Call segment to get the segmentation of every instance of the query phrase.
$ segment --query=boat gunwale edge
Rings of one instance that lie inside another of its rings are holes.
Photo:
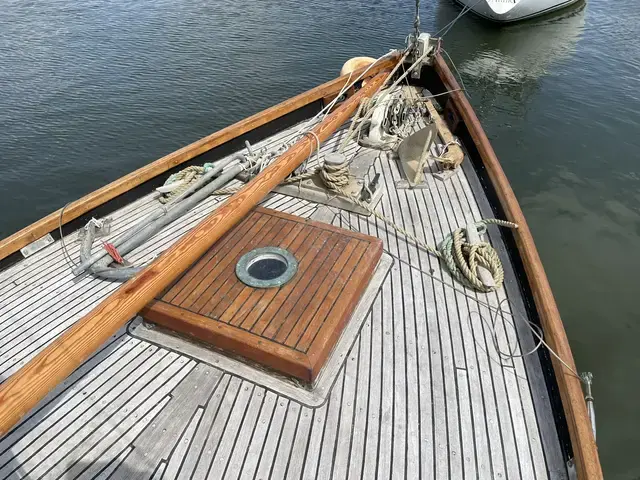
[[[560,314],[532,235],[514,192],[498,159],[469,101],[442,56],[438,53],[434,60],[434,68],[444,85],[462,121],[466,126],[478,152],[507,220],[518,224],[519,228],[512,232],[518,252],[523,265],[539,318],[549,346],[573,369],[577,371],[573,356]],[[581,382],[573,373],[568,371],[556,358],[552,357],[552,363],[568,425],[577,470],[578,478],[592,480],[604,478],[597,447],[588,415]]]

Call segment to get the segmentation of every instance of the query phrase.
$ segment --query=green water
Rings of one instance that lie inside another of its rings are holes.
[[[322,0],[318,2],[250,2],[186,0],[143,0],[136,2],[45,0],[0,0],[0,236],[4,237],[68,202],[204,135],[336,76],[344,60],[356,55],[376,56],[401,45],[412,21],[412,1]],[[640,412],[638,408],[640,357],[637,346],[640,333],[635,296],[640,294],[640,155],[640,6],[636,0],[616,1],[595,0],[554,16],[500,29],[467,15],[446,36],[444,45],[457,64],[471,98],[528,218],[560,308],[579,368],[594,372],[599,446],[607,479],[640,479]],[[422,26],[424,31],[437,31],[460,11],[447,0],[423,1]]]

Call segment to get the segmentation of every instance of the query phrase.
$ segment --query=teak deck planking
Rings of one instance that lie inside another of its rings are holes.
[[[274,194],[262,205],[306,218],[313,218],[381,238],[393,262],[377,292],[370,292],[374,300],[350,351],[340,351],[334,378],[319,403],[288,389],[280,391],[278,377],[155,329],[156,340],[143,340],[135,331],[155,332],[151,329],[121,329],[97,354],[84,363],[0,443],[0,478],[11,478],[13,468],[32,478],[94,478],[106,464],[112,478],[131,478],[131,473],[165,472],[163,478],[206,477],[207,471],[230,477],[316,478],[316,472],[335,478],[374,478],[377,472],[384,478],[557,478],[548,473],[564,469],[554,434],[545,438],[545,430],[555,428],[550,408],[533,406],[547,390],[531,380],[536,358],[514,359],[513,365],[502,368],[486,355],[493,350],[491,339],[477,315],[466,316],[479,308],[488,319],[487,301],[495,307],[508,294],[507,309],[523,316],[519,291],[506,253],[502,256],[511,292],[467,296],[429,277],[449,278],[439,262],[413,246],[380,221],[340,211],[337,215],[304,200]],[[18,329],[2,338],[6,377],[113,291],[112,283],[89,277],[76,284],[57,243],[0,275],[0,321]],[[468,162],[445,184],[426,174],[430,188],[411,191],[396,190],[395,181],[401,177],[395,162],[382,155],[368,174],[380,173],[384,192],[379,209],[397,223],[432,244],[453,229],[488,215],[477,210],[477,200],[487,201]],[[130,257],[137,264],[168,248],[223,201],[213,196]],[[114,229],[120,233],[159,204],[152,194],[114,214]],[[193,409],[174,409],[173,404],[218,382],[213,393]],[[298,130],[293,127],[257,145],[274,149]],[[343,132],[338,132],[320,148],[320,160],[340,145]],[[182,351],[177,342],[211,353],[212,358],[200,358],[190,349]],[[79,247],[74,234],[67,236],[67,246],[75,259]],[[166,434],[157,434],[166,417],[172,416]],[[491,233],[491,241],[500,251],[501,235]],[[357,147],[350,145],[345,154],[357,154]],[[206,385],[199,383],[204,369]],[[138,450],[144,442],[150,450]],[[315,155],[308,166],[316,166]]]
[[[483,335],[468,337],[468,327],[461,316],[463,347],[458,343],[460,332],[455,326],[456,319],[474,305],[474,300],[468,297],[460,299],[458,295],[445,289],[433,298],[429,278],[415,282],[415,272],[410,282],[405,273],[394,273],[391,288],[385,287],[381,301],[372,312],[371,324],[365,325],[360,344],[355,346],[355,362],[351,359],[345,363],[345,373],[337,383],[327,408],[313,412],[314,420],[327,419],[326,433],[319,439],[315,426],[311,432],[310,415],[302,415],[299,404],[285,397],[269,396],[264,400],[265,412],[261,410],[261,395],[264,390],[231,374],[225,374],[216,389],[218,397],[234,396],[241,384],[250,385],[249,402],[247,406],[247,426],[255,425],[256,435],[250,438],[242,437],[234,447],[234,457],[247,453],[247,462],[238,467],[230,466],[230,472],[233,468],[246,469],[260,473],[278,472],[285,464],[290,472],[305,472],[313,477],[314,468],[307,468],[306,459],[311,457],[314,462],[319,453],[335,451],[334,464],[344,466],[344,455],[352,452],[351,445],[356,449],[356,460],[348,467],[364,475],[373,476],[373,470],[405,476],[418,476],[416,461],[422,472],[461,474],[461,455],[451,456],[451,449],[460,454],[460,446],[471,454],[471,463],[464,462],[465,471],[471,475],[477,469],[480,476],[515,468],[515,479],[520,468],[522,478],[533,478],[525,474],[530,468],[525,460],[529,450],[537,479],[545,473],[544,463],[562,466],[540,455],[537,433],[554,424],[538,417],[539,411],[531,411],[529,394],[526,386],[518,392],[508,375],[502,380],[501,373],[493,363],[484,358],[481,347],[474,348],[476,341],[490,343]],[[21,264],[21,272],[9,271],[11,278],[5,278],[0,309],[0,318],[3,323],[10,322],[10,338],[4,338],[6,345],[3,349],[5,371],[14,371],[21,365],[80,318],[82,309],[96,304],[113,290],[107,283],[93,280],[73,283],[63,273],[66,267],[59,253],[59,241]],[[131,338],[121,331],[99,352],[75,371],[67,384],[61,384],[52,395],[10,434],[3,439],[2,446],[7,447],[3,456],[8,462],[0,473],[2,479],[14,464],[31,476],[47,467],[45,460],[60,462],[46,475],[53,478],[63,474],[62,469],[56,474],[58,467],[66,469],[63,453],[46,451],[38,442],[49,428],[62,432],[67,430],[79,408],[85,405],[88,397],[73,410],[75,382],[86,385],[106,376],[103,372],[112,362],[113,378],[107,373],[104,395],[110,395],[110,391],[118,386],[115,380],[131,382],[137,378],[145,384],[144,393],[153,391],[154,379],[161,372],[156,383],[163,386],[151,396],[149,405],[167,405],[167,395],[181,380],[189,368],[194,368],[194,363],[187,358],[185,367],[174,378],[174,365],[164,361],[146,374],[142,369],[131,369],[127,359],[118,360],[129,348],[151,359],[154,347]],[[522,229],[526,222],[496,157],[468,101],[458,90],[458,85],[442,58],[437,56],[434,66],[444,85],[444,90],[451,90],[449,106],[453,106],[469,130],[480,155],[470,152],[474,159],[479,159],[489,173],[488,183],[494,188],[508,218],[520,223],[521,229],[516,235],[518,250],[512,254],[520,256],[527,271],[528,280],[535,295],[536,309],[541,317],[546,336],[566,360],[571,358],[568,342],[544,272],[528,229]],[[262,121],[257,114],[165,157],[81,199],[64,212],[64,223],[119,195],[183,162],[238,135],[242,130],[247,131],[257,127]],[[426,206],[419,195],[406,197],[389,188],[393,204],[384,206],[385,213],[394,215],[399,223],[407,222],[405,228],[415,228],[416,218],[420,218],[421,212],[429,210],[432,219],[439,219],[433,225],[425,227],[426,236],[434,228],[435,240],[450,229],[460,225],[460,219],[469,215],[478,220],[473,197],[485,195],[482,188],[475,187],[468,192],[464,174],[459,179],[464,189],[436,184],[432,185],[435,192],[442,189],[442,198],[448,208],[456,205],[456,196],[461,196],[463,216],[452,214],[436,201],[435,205],[429,204],[429,195],[425,191]],[[564,411],[570,424],[573,450],[575,454],[579,478],[602,478],[595,442],[591,434],[579,384],[556,363],[555,368],[559,386],[563,395]],[[0,243],[0,259],[8,255],[57,226],[58,211]],[[134,431],[134,416],[125,416],[117,432],[127,432],[122,441],[115,444],[102,457],[94,452],[93,456],[87,453],[85,459],[114,458],[113,467],[135,465],[136,455],[130,454],[133,449],[127,442]],[[432,365],[430,378],[428,368],[424,369],[423,352],[418,349],[426,340],[422,325],[417,319],[419,313],[432,322],[437,321],[444,334],[428,331],[432,346],[442,343],[444,357],[433,356],[427,360]],[[172,227],[173,239],[156,241],[145,247],[147,252],[162,250],[172,243],[196,223],[212,207],[210,201],[188,220]],[[284,408],[287,420],[299,416],[301,425],[294,428],[296,442],[291,453],[291,469],[286,455],[280,455],[288,443],[280,444],[277,434],[278,427],[290,433],[291,428],[283,423],[282,401],[289,406]],[[334,92],[345,80],[343,76],[339,86],[335,80],[264,112],[281,112],[286,109],[294,110],[307,103],[312,93],[316,96],[320,94],[319,89],[333,83]],[[394,412],[393,405],[407,406],[406,414],[394,417],[392,433],[388,425],[371,422],[371,414],[375,418],[378,401],[381,411]],[[242,388],[235,406],[226,405],[224,412],[234,414],[223,431],[230,434],[240,426],[234,419],[246,407],[240,400],[247,399],[246,388]],[[207,438],[207,429],[218,405],[213,400],[206,408],[201,426],[196,412],[194,418],[198,438]],[[407,252],[412,249],[402,247],[403,243],[393,237],[393,233],[386,233],[385,244],[397,255],[403,255],[403,261],[408,263]],[[80,459],[91,446],[82,432],[90,427],[86,426],[69,438],[81,451],[73,454]],[[359,391],[368,386],[373,391],[366,403],[364,417],[360,409],[354,408],[354,400],[360,401],[360,396],[354,393],[353,378]],[[273,464],[252,454],[258,452],[263,441],[270,445],[278,445],[273,452],[278,452]],[[411,361],[417,361],[419,391],[418,397],[413,398],[413,390],[408,390],[406,398],[402,393],[404,382],[415,384],[415,372],[411,373]],[[448,379],[449,374],[443,361],[454,350],[458,378],[453,383]],[[54,294],[65,287],[74,294],[58,306],[47,292]],[[114,397],[118,403],[132,411],[133,393]],[[52,404],[71,414],[61,418],[46,418]],[[182,462],[178,447],[169,461],[167,471]],[[264,423],[265,418],[271,424],[269,416],[278,401],[281,402],[273,418],[275,435]],[[95,413],[93,421],[108,422],[111,414],[106,411]],[[433,439],[424,444],[415,429],[417,424],[423,435],[433,430]],[[198,455],[198,449],[189,452],[184,468],[195,468],[192,457]],[[33,444],[21,447],[15,442],[25,435],[31,436]],[[397,286],[408,288],[404,303],[397,298]],[[451,316],[451,337],[457,342],[448,346],[447,317]],[[407,320],[416,314],[415,339],[412,340],[411,321]],[[384,225],[377,225],[369,234],[384,234]],[[397,309],[399,303],[403,313],[399,318],[394,318],[392,306]],[[89,472],[98,472],[101,463],[97,462],[87,467]],[[416,416],[411,409],[420,404],[432,392]],[[190,419],[186,417],[175,423],[176,427],[187,426]],[[520,361],[514,361],[517,372],[526,376]],[[471,411],[460,410],[458,418],[455,414],[456,410],[467,405],[467,400],[472,407]],[[189,436],[193,423],[185,430],[180,430],[177,435]],[[130,212],[122,217],[124,221],[131,223],[135,216]],[[389,352],[397,360],[390,363],[382,355]],[[124,346],[113,355],[109,354],[114,345]],[[309,207],[299,203],[297,207],[302,212],[308,212]],[[524,411],[525,431],[518,421]],[[435,314],[430,305],[423,304],[428,298],[436,307]],[[77,472],[84,466],[81,461],[72,469]],[[341,429],[353,424],[352,429],[345,434]],[[456,405],[455,387],[459,388],[459,399]],[[360,438],[364,426],[371,429],[365,431],[365,439]],[[121,443],[124,450],[111,454]],[[398,388],[391,382],[392,378],[400,382]],[[389,336],[388,331],[395,329],[397,335]],[[110,406],[109,410],[117,411],[120,406]],[[443,445],[449,449],[449,455],[441,449]],[[149,425],[143,435],[152,433]],[[352,216],[351,221],[357,223],[361,221]],[[129,210],[137,204],[133,204],[122,210]],[[318,425],[324,433],[324,422]],[[469,199],[470,214],[465,203]],[[37,286],[46,281],[46,288]],[[461,347],[463,361],[459,364]],[[25,277],[31,272],[26,282],[20,277]],[[376,442],[380,446],[376,457]],[[445,228],[440,232],[439,221]],[[361,223],[360,228],[367,227],[367,223]],[[390,457],[399,453],[391,463]],[[395,322],[405,319],[404,325]],[[443,374],[446,381],[443,388],[442,382]],[[486,428],[486,435],[478,435]],[[10,313],[19,307],[19,313]],[[421,300],[423,286],[425,298]],[[394,355],[394,342],[398,344]],[[163,351],[170,357],[174,353]],[[367,376],[367,372],[380,374]],[[411,453],[404,458],[402,452]],[[514,423],[509,422],[509,412]],[[521,441],[526,445],[521,451]],[[468,363],[469,370],[462,370]],[[517,453],[514,447],[514,438],[517,446]],[[437,271],[439,266],[431,264]],[[430,309],[422,314],[425,307]],[[520,402],[523,410],[519,413]],[[101,444],[108,441],[106,436]],[[353,443],[348,442],[353,435]],[[496,298],[502,298],[502,292]],[[530,393],[536,395],[535,389]]]
[[[528,225],[512,188],[474,110],[441,55],[436,55],[434,68],[442,80],[446,89],[451,91],[451,100],[467,128],[480,156],[507,220],[517,223],[519,227],[514,233],[515,241],[524,266],[545,335],[551,348],[576,372],[576,367],[571,350],[555,299]],[[552,358],[553,366],[567,420],[579,478],[592,479],[603,478],[597,446],[586,407],[581,381],[555,358]]]

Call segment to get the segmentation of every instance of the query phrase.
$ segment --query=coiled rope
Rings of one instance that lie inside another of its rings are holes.
[[[174,198],[183,194],[189,187],[203,176],[207,169],[206,165],[204,166],[190,166],[170,176],[163,185],[169,185],[178,182],[182,183],[170,192],[165,194],[158,199],[161,203],[165,204],[169,202]]]
[[[317,174],[327,188],[332,191],[347,198],[355,204],[359,206],[411,241],[420,248],[442,260],[453,277],[459,282],[478,291],[487,293],[499,289],[504,281],[504,270],[500,259],[495,249],[488,242],[469,243],[466,234],[465,228],[459,228],[448,235],[435,247],[429,245],[411,233],[358,198],[345,191],[345,187],[350,183],[349,174],[349,162],[345,161],[339,164],[330,164],[324,163],[320,168],[308,171],[301,174],[287,178],[283,183],[293,183],[310,178]],[[517,224],[508,221],[497,219],[484,219],[474,223],[479,235],[484,234],[488,225],[495,225],[517,229]],[[493,278],[494,286],[486,286],[477,275],[477,267],[482,267],[488,270]],[[219,189],[213,194],[220,195],[232,194],[241,190],[242,186]]]
[[[504,270],[496,250],[487,242],[469,243],[465,228],[457,229],[445,237],[437,247],[430,246],[391,220],[375,210],[355,196],[347,192],[345,188],[349,185],[349,163],[346,159],[341,163],[325,163],[317,169],[304,171],[300,174],[289,177],[282,183],[294,183],[310,178],[317,174],[328,189],[347,198],[410,240],[419,247],[442,260],[453,277],[459,282],[478,291],[487,293],[501,288],[504,281]],[[204,173],[204,167],[189,167],[169,178],[167,184],[180,180],[185,183],[170,193],[170,197],[162,199],[166,201],[179,194]],[[480,236],[486,231],[486,227],[491,224],[511,228],[518,228],[517,224],[499,219],[484,219],[474,224]],[[355,118],[363,121],[370,115],[372,102],[368,100],[359,105]],[[345,140],[339,149],[341,151],[354,134],[358,133],[361,122],[352,121]],[[477,271],[478,267],[488,270],[493,279],[493,285],[486,285],[479,277]],[[311,150],[305,166],[315,149],[319,161],[320,140],[313,132],[305,131],[302,135],[313,134],[316,148]],[[259,154],[260,160],[256,159],[252,163],[259,163],[261,167],[273,158],[266,151]],[[239,186],[217,190],[214,194],[232,194],[239,190]]]
[[[324,163],[322,167],[318,171],[318,175],[327,188],[344,195],[344,188],[350,183],[349,174],[349,165],[346,161],[340,164],[335,165]]]
[[[494,291],[502,286],[504,279],[504,272],[502,264],[496,251],[489,243],[483,242],[472,244],[467,241],[465,229],[460,228],[445,237],[438,247],[439,256],[443,259],[448,269],[457,280],[479,291],[486,292]],[[480,235],[485,232],[487,226],[491,224],[515,229],[519,227],[515,223],[498,219],[484,219],[473,224]],[[494,280],[496,286],[488,287],[479,278],[477,274],[477,267],[487,268]]]

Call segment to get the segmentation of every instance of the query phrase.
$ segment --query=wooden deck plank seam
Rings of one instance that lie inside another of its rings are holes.
[[[256,305],[250,314],[256,319],[249,329],[256,334],[268,338],[264,333],[274,319],[278,316],[285,322],[288,311],[283,310],[283,304],[291,303],[291,299],[303,299],[305,288],[299,293],[299,287],[308,285],[310,280],[309,276],[304,274],[315,264],[320,263],[326,259],[327,255],[335,246],[337,239],[335,233],[325,233],[324,238],[320,233],[314,243],[310,244],[306,250],[299,248],[290,252],[298,259],[298,271],[296,275],[298,278],[294,279],[284,287],[287,293],[285,297],[279,296],[278,298],[274,292],[270,294],[271,298],[265,306],[261,305],[258,309]],[[260,323],[263,316],[266,316],[267,323]],[[273,303],[277,297],[279,302]],[[268,316],[265,312],[270,312]],[[331,242],[327,248],[327,244]]]
[[[119,336],[107,344],[75,372],[62,384],[40,405],[26,416],[21,423],[12,431],[11,435],[0,440],[0,458],[19,441],[33,430],[32,423],[41,424],[63,406],[60,404],[54,405],[56,401],[64,395],[69,402],[72,393],[78,393],[80,389],[86,387],[88,381],[96,378],[99,373],[105,371],[116,361],[135,346],[141,344],[139,340],[131,338],[120,332]],[[112,351],[108,352],[109,347],[116,345]],[[2,449],[5,444],[9,445]]]
[[[527,459],[523,462],[518,463],[531,470],[528,474],[536,475],[535,467],[533,463],[533,456],[531,444],[529,440],[530,435],[515,435],[516,440],[519,450],[522,448],[525,452],[518,452]],[[523,422],[524,429],[518,427],[518,430],[528,431],[525,416],[525,409],[520,389],[516,387],[515,392],[516,400],[519,405],[519,411],[516,407],[515,412],[518,423]],[[462,209],[462,202],[456,189],[450,188],[448,193],[451,199],[457,199],[460,204],[460,211],[464,213],[465,211],[472,212],[470,205],[468,210]],[[500,291],[495,293],[495,304],[497,308],[500,305],[507,305],[501,301],[508,298],[503,288]],[[508,373],[502,377],[507,381],[520,381],[512,373]],[[511,361],[512,366],[513,365],[522,363],[521,359],[516,358]],[[516,337],[516,354],[521,351],[519,343]],[[467,218],[466,221],[470,222],[474,218]],[[501,346],[506,350],[507,344]],[[516,429],[515,420],[514,422],[514,433]],[[523,446],[522,440],[527,440]],[[459,181],[460,175],[456,175]],[[505,328],[502,333],[506,334]],[[497,239],[493,239],[494,244]],[[504,325],[504,316],[500,315],[502,316]],[[513,391],[513,389],[508,389],[508,391]]]
[[[527,378],[528,382],[518,381],[519,388],[527,393],[523,396],[528,405],[527,412],[533,427],[527,429],[535,440],[531,446],[539,453],[533,456],[539,465],[535,468],[536,474],[551,469],[558,472],[563,468],[564,461],[557,446],[558,442],[557,434],[551,413],[548,406],[548,399],[545,394],[541,399],[533,394],[532,378],[546,388],[538,357],[527,356],[521,361],[515,361],[516,372],[523,377]],[[469,204],[476,215],[480,216],[480,209],[490,210],[487,199],[478,199],[471,186],[472,179],[478,186],[480,181],[470,165],[464,168],[469,173],[460,176],[463,190]],[[520,323],[516,322],[517,340],[521,351],[527,351],[532,348],[534,341],[533,337]],[[506,254],[506,247],[502,246],[499,251],[506,260],[504,264],[507,278],[512,277],[511,281],[505,283],[505,288],[518,292],[519,288],[510,260]],[[515,303],[517,310],[513,315],[517,314],[526,319],[526,313],[522,298],[516,296],[512,299]],[[544,435],[541,430],[541,425],[547,425]],[[533,403],[545,404],[541,407],[535,408]],[[547,418],[539,419],[540,415]],[[547,458],[550,454],[554,459]],[[526,343],[523,349],[522,342]],[[483,202],[485,207],[480,207]],[[544,449],[542,443],[546,443]],[[546,434],[547,438],[543,439]]]
[[[441,237],[453,229],[458,227],[458,225],[452,224],[449,220],[442,196],[441,192],[436,183],[432,178],[427,177],[427,179],[430,183],[429,196],[431,197],[433,206],[438,212],[436,216],[437,220],[436,224],[439,228]],[[504,443],[502,440],[502,429],[500,430],[500,442],[501,448],[504,449]],[[503,458],[505,462],[505,467],[509,464],[503,450]],[[486,351],[487,349],[486,337],[483,343],[483,347]],[[499,420],[499,409],[495,409]],[[494,402],[497,397],[494,389]],[[493,389],[493,377],[490,382]],[[443,290],[447,293],[447,289],[443,286]],[[431,166],[433,174],[435,169]],[[449,281],[453,284],[453,279]],[[485,415],[487,414],[487,410],[485,410]],[[477,294],[475,298],[479,298]],[[436,194],[433,193],[435,189]],[[448,272],[445,272],[448,276]]]
[[[392,186],[396,180],[391,163],[382,162],[381,169],[388,194],[388,202],[383,204],[384,213],[390,216],[394,222],[407,228],[400,202],[400,193]],[[400,288],[400,294],[393,294],[392,299],[402,299],[401,305],[402,315],[406,322],[408,308],[413,311],[414,296],[404,294],[406,271],[406,264],[400,263],[397,270],[397,277],[392,278],[391,289]],[[399,236],[397,231],[392,231],[390,237],[390,244],[396,254],[406,262],[409,261],[408,252],[410,248],[407,239]],[[404,424],[406,424],[408,416],[407,405],[407,385],[404,381],[404,391],[395,395],[400,399],[400,414],[404,415]],[[398,338],[399,342],[398,347],[400,351],[406,351],[406,326],[402,331],[402,338]],[[409,448],[408,433],[408,428],[398,433],[404,436],[404,451],[405,459]],[[400,367],[404,371],[400,378],[407,378],[407,361],[406,357]],[[449,464],[447,475],[451,476]],[[447,414],[445,409],[445,426],[447,419]],[[447,439],[447,444],[451,443],[451,439]],[[395,306],[394,313],[399,309]],[[394,401],[394,408],[398,401]],[[397,336],[394,331],[393,338]],[[403,398],[400,393],[404,394]]]
[[[300,334],[294,348],[299,351],[307,353],[310,347],[314,342],[317,335],[320,330],[322,323],[326,320],[326,316],[317,317],[320,307],[319,306],[314,315],[306,325],[304,329]],[[329,294],[334,288],[345,272],[348,279],[355,271],[357,267],[357,263],[364,257],[365,253],[364,251],[356,257],[357,251],[355,248],[347,261],[351,261],[354,257],[355,259],[353,267],[349,269],[348,263],[343,264],[340,270],[331,284],[330,288],[327,289],[327,293],[324,298],[326,299]],[[313,336],[306,347],[301,346],[302,339],[310,332],[314,332]],[[321,323],[317,327],[310,330],[314,318],[321,318]],[[332,303],[329,312],[331,312],[338,298],[336,297]],[[358,242],[358,248],[365,242]],[[322,302],[321,306],[327,305],[326,303]]]
[[[62,448],[66,445],[65,441],[59,442],[60,439],[59,434],[66,431],[84,415],[90,410],[91,406],[84,405],[85,409],[76,418],[73,422],[65,425],[58,431],[54,437],[49,439],[44,445],[39,448],[37,452],[32,453],[26,460],[33,457],[37,454],[41,455],[42,449],[51,444],[54,439],[59,443],[54,447],[53,451],[49,451],[44,458],[31,467],[31,470],[24,473],[29,474],[33,469],[38,467],[42,462],[58,449]],[[152,363],[140,370],[136,371],[138,376],[134,384],[140,382],[147,375],[164,362],[170,360],[169,366],[178,360],[178,356],[167,351],[162,351],[158,349],[154,349],[153,354],[158,354],[158,358]],[[105,405],[103,403],[103,409],[111,406],[113,401],[117,401],[122,399],[114,399]],[[126,376],[121,375],[122,378],[117,385],[125,384]],[[147,385],[152,382],[154,377],[147,379]],[[58,422],[49,426],[49,429],[55,427]],[[101,400],[96,400],[92,405],[96,405]],[[79,431],[83,425],[82,425],[72,433]],[[42,435],[37,440],[42,441]],[[139,391],[144,390],[141,387]],[[67,438],[72,437],[69,434]],[[72,411],[66,412],[71,413]]]

